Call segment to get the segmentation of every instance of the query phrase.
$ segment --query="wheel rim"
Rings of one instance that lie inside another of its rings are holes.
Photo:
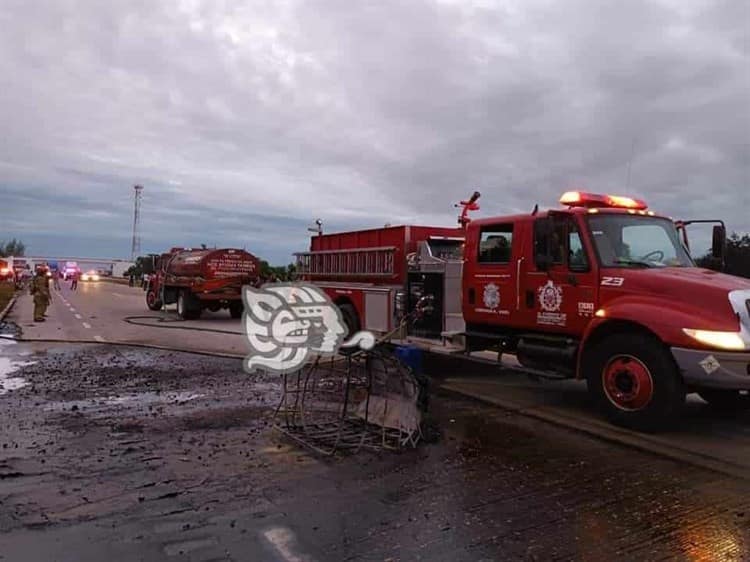
[[[652,376],[645,364],[635,357],[628,355],[619,355],[612,358],[607,364],[602,373],[602,380],[604,392],[611,403],[621,410],[630,411],[642,410],[652,401],[654,390],[654,385]]]
[[[155,294],[152,290],[147,293],[147,302],[149,306],[153,306],[155,302],[156,299]]]
[[[184,299],[182,295],[179,295],[178,300],[178,315],[183,317],[184,313]]]

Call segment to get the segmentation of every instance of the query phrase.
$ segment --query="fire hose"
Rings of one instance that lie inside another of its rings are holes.
[[[242,359],[245,355],[209,351],[193,350],[163,345],[134,342],[102,341],[91,339],[70,340],[59,338],[25,338],[19,335],[13,336],[0,334],[0,338],[20,342],[32,343],[36,342],[45,343],[50,343],[92,345],[107,345],[140,348],[187,353],[204,356],[235,359]],[[191,326],[172,326],[167,324],[181,324],[184,320],[162,318],[153,316],[141,315],[123,317],[124,322],[135,326],[169,329],[175,329],[213,333],[236,335],[243,335],[235,331]],[[378,338],[375,343],[376,347],[388,342],[409,323],[431,313],[434,297],[428,295],[421,298],[415,306],[414,311],[404,317],[394,329]],[[367,351],[360,349],[347,355],[349,357],[359,356]],[[152,320],[156,318],[158,323],[139,322],[139,320]],[[342,361],[346,357],[339,357],[334,361]]]
[[[234,335],[242,335],[241,332],[211,328],[205,328],[194,326],[183,326],[177,325],[173,326],[167,324],[182,324],[185,320],[143,315],[123,317],[123,321],[129,324],[138,326],[156,328],[185,330]],[[431,295],[425,295],[419,299],[415,306],[414,310],[402,318],[395,328],[379,337],[375,341],[375,347],[388,342],[397,334],[403,330],[408,324],[434,312],[433,304],[435,298]],[[368,350],[363,349],[359,349],[355,352],[347,353],[348,356],[353,356],[364,353]],[[158,320],[154,323],[150,322],[144,322],[141,320],[153,320]]]

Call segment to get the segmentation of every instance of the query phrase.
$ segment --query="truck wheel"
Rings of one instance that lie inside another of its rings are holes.
[[[178,314],[181,318],[186,320],[197,319],[201,313],[200,305],[192,294],[188,291],[183,290],[179,292],[177,302],[177,310]]]
[[[149,309],[153,311],[158,311],[162,309],[163,304],[158,298],[156,294],[153,290],[149,290],[146,295],[146,303]]]
[[[360,330],[360,323],[357,311],[353,305],[347,303],[339,306],[348,334],[344,338],[349,339]]]
[[[750,393],[742,393],[737,390],[716,389],[705,388],[698,390],[699,396],[714,408],[720,410],[733,412],[750,409]]]
[[[244,310],[244,304],[241,302],[237,303],[231,303],[229,307],[230,314],[232,319],[238,319],[242,317]]]
[[[617,334],[607,338],[591,350],[584,366],[590,392],[603,414],[615,424],[643,431],[653,431],[667,427],[678,418],[685,400],[684,385],[672,358],[659,342],[648,336],[639,334]]]
[[[338,306],[341,312],[344,323],[348,333],[344,336],[344,341],[348,340],[356,333],[360,330],[360,323],[358,314],[355,307],[352,305],[347,303],[339,305]],[[343,355],[349,355],[360,350],[358,347],[343,347],[339,349],[339,353]]]

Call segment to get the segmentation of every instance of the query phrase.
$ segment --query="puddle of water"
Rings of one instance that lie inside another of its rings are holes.
[[[34,364],[34,362],[24,362],[14,361],[7,357],[0,357],[0,395],[6,394],[7,392],[25,387],[29,384],[27,380],[20,377],[11,377],[10,374],[25,366]]]
[[[161,393],[149,392],[117,396],[98,397],[85,400],[58,402],[49,405],[44,409],[51,411],[68,410],[76,405],[79,409],[101,409],[102,407],[113,406],[135,407],[159,403],[164,403],[181,404],[185,402],[192,401],[204,397],[204,394],[188,392],[163,392]]]

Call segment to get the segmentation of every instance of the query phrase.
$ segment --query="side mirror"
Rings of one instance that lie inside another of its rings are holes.
[[[553,220],[548,217],[536,219],[534,225],[534,260],[537,271],[548,271],[552,264],[552,259],[550,246],[551,238],[554,228]]]
[[[713,227],[712,238],[712,247],[711,254],[713,265],[710,269],[715,269],[722,272],[725,269],[726,261],[727,241],[726,236],[726,228],[722,225],[717,225]]]
[[[712,257],[719,260],[723,263],[726,255],[726,229],[721,225],[717,225],[713,227],[712,244]]]

